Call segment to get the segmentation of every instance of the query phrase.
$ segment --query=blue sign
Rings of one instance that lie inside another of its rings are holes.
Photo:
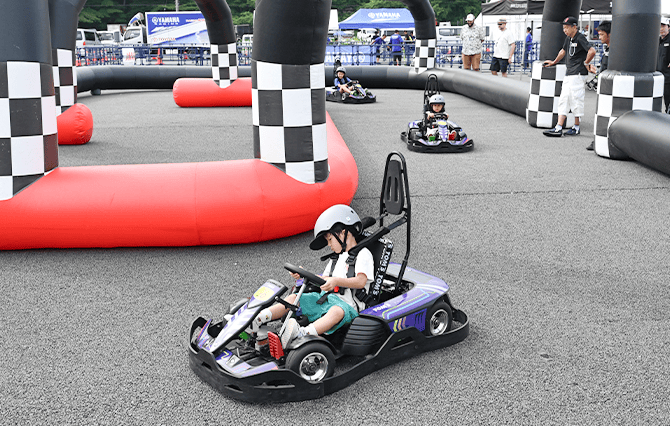
[[[150,44],[182,44],[209,45],[209,40],[205,19],[201,12],[146,12],[147,32],[147,42]]]

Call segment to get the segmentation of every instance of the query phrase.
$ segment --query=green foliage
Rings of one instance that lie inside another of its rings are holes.
[[[174,0],[88,0],[79,17],[81,27],[94,27],[99,30],[105,30],[107,24],[126,24],[137,12],[158,11],[175,11],[176,7]],[[451,21],[453,25],[462,25],[465,17],[468,13],[479,14],[481,10],[480,0],[430,0],[438,21]],[[406,8],[405,4],[399,1],[377,0],[332,0],[332,8],[338,9],[338,17],[341,22],[361,8]],[[233,24],[252,24],[255,0],[227,0],[233,16]],[[179,11],[189,11],[198,10],[195,0],[179,0]]]

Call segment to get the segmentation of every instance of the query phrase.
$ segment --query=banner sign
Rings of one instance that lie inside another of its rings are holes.
[[[205,46],[210,44],[205,19],[201,12],[146,12],[147,34],[147,40],[148,44],[189,44]]]

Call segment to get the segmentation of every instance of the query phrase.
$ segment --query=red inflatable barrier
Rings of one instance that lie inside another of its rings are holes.
[[[219,162],[76,167],[58,168],[7,201],[0,201],[0,249],[155,246],[186,246],[249,243],[285,237],[310,230],[321,212],[333,204],[350,204],[358,185],[358,173],[355,161],[329,116],[327,122],[330,175],[325,183],[305,184],[291,178],[274,166],[256,159]]]
[[[228,87],[224,89],[218,86],[212,79],[196,78],[181,78],[176,80],[173,86],[173,97],[176,104],[181,107],[238,107],[251,106],[252,102],[251,89],[251,78],[241,78],[236,80]]]
[[[89,108],[85,104],[76,103],[68,108],[65,112],[57,116],[58,140],[59,145],[81,145],[90,141],[93,133],[93,121],[92,114]]]

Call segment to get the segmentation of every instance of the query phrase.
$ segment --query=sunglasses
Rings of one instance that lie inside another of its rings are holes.
[[[496,25],[501,26],[505,25],[505,23],[499,23]]]

